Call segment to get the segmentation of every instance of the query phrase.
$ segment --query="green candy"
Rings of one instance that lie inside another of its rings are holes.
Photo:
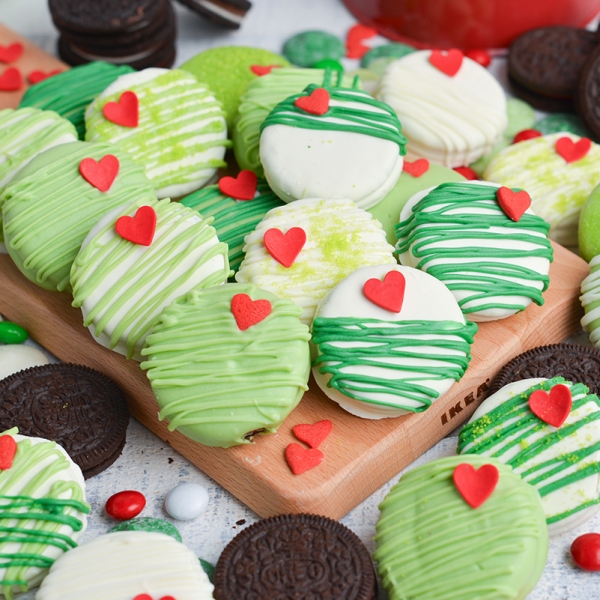
[[[133,531],[143,531],[159,533],[171,536],[179,542],[183,542],[181,535],[175,526],[166,520],[152,517],[139,517],[120,523],[112,528],[110,532]]]
[[[214,576],[215,568],[212,564],[205,560],[199,557],[199,561],[203,570],[204,570],[208,577],[212,584],[214,581]]]
[[[372,48],[361,58],[361,67],[366,68],[371,68],[371,64],[374,60],[382,58],[389,58],[393,60],[403,57],[416,51],[416,49],[406,44],[398,43],[391,43]]]
[[[28,334],[26,330],[17,324],[7,321],[0,321],[0,343],[9,344],[21,344],[28,338]]]
[[[289,39],[285,44],[283,50],[284,56],[292,63],[301,67],[313,67],[320,61],[327,59],[338,60],[344,56],[345,52],[345,48],[343,43],[338,37],[323,31],[307,31],[298,34]]]
[[[331,59],[324,59],[318,62],[312,67],[319,69],[328,69],[340,71],[345,70],[341,63],[337,60]]]
[[[589,137],[590,134],[579,117],[575,115],[563,113],[556,113],[547,116],[536,122],[534,128],[544,134],[550,134],[564,131],[573,133],[581,137]]]

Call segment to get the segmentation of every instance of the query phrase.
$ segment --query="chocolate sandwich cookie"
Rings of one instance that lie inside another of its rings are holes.
[[[63,447],[75,463],[81,468],[86,479],[98,474],[112,464],[122,452],[129,420],[129,414],[123,393],[113,381],[99,372],[80,365],[68,364],[50,364],[23,370],[0,381],[0,431],[16,426],[23,435],[41,437],[55,441]]]
[[[374,600],[377,596],[377,585],[373,565],[368,550],[354,533],[340,523],[325,517],[308,514],[291,515],[287,514],[260,521],[242,531],[229,543],[221,555],[216,566],[214,600],[230,600],[234,598],[324,598],[352,600]]]
[[[539,378],[551,379],[560,376],[572,382],[585,384],[589,389],[590,393],[600,394],[600,349],[571,343],[561,343],[537,347],[527,351],[515,357],[502,368],[491,383],[488,395],[492,395],[506,385],[513,382],[526,379]]]
[[[199,14],[220,25],[230,28],[235,29],[239,28],[245,15],[252,5],[248,0],[179,0],[179,2]]]
[[[536,109],[541,111],[553,113],[575,113],[575,108],[573,98],[557,98],[544,95],[534,92],[519,83],[513,78],[509,74],[508,79],[511,91],[519,98],[532,106]]]
[[[579,79],[578,87],[575,104],[577,112],[584,123],[593,134],[595,139],[600,139],[600,86],[598,85],[600,81],[600,45],[589,56]]]

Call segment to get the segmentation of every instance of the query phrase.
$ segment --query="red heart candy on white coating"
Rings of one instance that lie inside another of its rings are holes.
[[[153,207],[145,205],[140,207],[136,212],[135,217],[127,216],[123,216],[117,219],[115,226],[116,231],[122,238],[135,244],[146,246],[151,246],[156,229],[157,217],[156,212]]]
[[[376,278],[369,279],[363,286],[363,292],[368,299],[376,305],[391,312],[400,313],[404,298],[406,282],[404,275],[398,271],[392,270],[386,274],[383,281]]]

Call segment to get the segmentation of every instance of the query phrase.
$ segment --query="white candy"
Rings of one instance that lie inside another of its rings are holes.
[[[48,359],[41,351],[33,347],[21,344],[15,345],[11,344],[6,346],[0,345],[0,380],[9,376],[17,372],[31,367],[48,364]]]
[[[207,490],[199,484],[195,483],[182,483],[171,490],[168,494],[165,500],[165,510],[172,518],[183,521],[195,519],[203,513],[206,509],[208,504],[209,498]]]

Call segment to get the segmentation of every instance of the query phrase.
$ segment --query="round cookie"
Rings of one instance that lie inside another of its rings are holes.
[[[325,517],[308,514],[286,514],[262,520],[244,529],[227,545],[220,557],[215,572],[215,600],[229,600],[236,598],[334,598],[350,600],[375,600],[377,596],[377,583],[371,559],[367,549],[355,534],[341,523]]]
[[[582,207],[579,219],[578,238],[579,253],[583,259],[589,262],[596,256],[600,254],[600,185],[594,188]]]
[[[168,535],[139,531],[124,531],[102,535],[67,553],[55,562],[36,595],[36,600],[112,600],[158,598],[173,598],[177,600],[211,600],[213,587],[194,553],[185,546]]]
[[[302,32],[293,36],[286,41],[283,48],[283,55],[293,64],[299,67],[312,67],[317,63],[326,59],[338,60],[345,55],[345,48],[343,42],[336,36],[324,31],[315,30]]]
[[[252,283],[282,298],[289,298],[303,309],[301,319],[307,325],[311,324],[317,304],[326,293],[349,274],[364,265],[396,264],[393,254],[393,247],[387,243],[380,223],[368,213],[358,208],[349,200],[308,199],[294,202],[268,212],[253,232],[247,236],[244,248],[245,257],[235,277],[239,283]],[[275,257],[286,260],[287,253],[300,250],[288,267]],[[265,245],[265,236],[276,243],[271,253]],[[307,239],[302,243],[302,231]]]
[[[553,251],[548,236],[549,225],[524,205],[517,221],[511,215],[511,207],[517,206],[521,199],[513,190],[506,189],[507,197],[503,196],[497,185],[482,182],[446,183],[414,195],[403,208],[395,231],[398,239],[397,250],[401,264],[424,270],[444,283],[455,297],[462,311],[471,320],[481,322],[506,318],[526,308],[532,301],[539,305],[545,303],[542,294],[548,288],[550,263],[553,257]]]
[[[148,517],[138,517],[115,525],[111,530],[111,532],[131,531],[144,531],[164,534],[172,537],[179,542],[182,542],[181,534],[173,524],[163,519]]]
[[[580,300],[585,312],[585,316],[581,320],[581,325],[583,329],[589,333],[590,342],[600,349],[600,255],[596,255],[589,263],[590,269],[590,273],[583,281],[581,285],[581,293]]]
[[[101,217],[115,208],[128,204],[137,206],[156,203],[156,195],[142,168],[134,163],[127,153],[112,145],[100,143],[72,142],[55,147],[36,156],[26,167],[22,169],[0,196],[0,206],[4,223],[4,236],[8,252],[22,273],[33,282],[49,290],[69,291],[69,275],[72,264],[86,235]],[[105,184],[111,181],[110,186],[104,192]],[[108,159],[109,154],[117,159]],[[87,174],[87,180],[80,170]]]
[[[306,390],[310,367],[308,328],[299,321],[300,309],[287,299],[281,299],[252,285],[226,284],[199,291],[194,291],[176,301],[166,308],[148,338],[142,354],[147,360],[140,365],[146,371],[160,408],[159,420],[169,419],[169,431],[177,430],[193,440],[209,446],[227,447],[248,443],[256,433],[274,432],[298,403]]]
[[[562,376],[549,379],[524,379],[506,385],[485,400],[460,432],[458,450],[459,454],[475,454],[494,457],[513,468],[514,472],[536,488],[540,495],[551,535],[558,535],[580,525],[597,512],[600,499],[600,401],[584,384],[567,381]],[[562,424],[544,415],[542,411],[562,408],[567,399],[571,402],[560,417],[566,419]]]
[[[251,70],[251,66],[269,66],[290,67],[289,63],[284,57],[264,49],[241,46],[221,46],[204,51],[182,64],[180,68],[193,74],[198,81],[207,85],[221,104],[225,112],[228,129],[231,130],[237,114],[240,98],[250,83],[259,76]]]
[[[3,560],[0,566],[0,589],[6,600],[13,600],[15,592],[23,592],[38,585],[56,559],[74,547],[84,532],[90,507],[85,501],[85,486],[81,470],[69,457],[63,448],[54,442],[45,439],[20,435],[16,427],[0,434],[3,462],[0,474],[0,516],[3,534],[0,540],[0,554]]]
[[[390,64],[382,77],[377,97],[391,106],[397,113],[408,141],[407,159],[422,157],[452,168],[467,165],[488,154],[500,139],[507,125],[506,101],[504,92],[497,81],[486,69],[457,50],[451,50],[449,54],[444,54],[437,50],[422,50],[410,54]]]
[[[80,365],[59,363],[33,367],[14,374],[0,381],[0,429],[16,426],[26,435],[43,436],[60,444],[82,471],[86,479],[98,474],[112,464],[120,455],[125,442],[126,431],[129,421],[129,414],[123,393],[113,381],[99,372]]]
[[[446,182],[462,182],[467,180],[456,171],[433,163],[416,161],[412,164],[404,160],[403,171],[392,190],[377,204],[366,210],[382,224],[388,243],[395,245],[397,241],[394,229],[400,219],[400,214],[403,208],[410,198],[418,192]],[[407,171],[408,168],[413,172]],[[427,159],[419,159],[423,161]]]
[[[470,347],[478,325],[466,322],[456,301],[445,285],[426,273],[404,266],[380,265],[360,268],[331,290],[319,304],[312,327],[312,340],[317,352],[312,373],[324,393],[350,413],[364,418],[377,419],[426,410],[463,376],[470,359]]]
[[[366,209],[378,203],[393,187],[401,173],[406,140],[402,134],[400,123],[392,109],[360,89],[339,87],[340,74],[337,87],[310,85],[300,94],[290,96],[275,107],[261,125],[260,146],[260,158],[267,181],[275,193],[286,202],[304,198],[346,198],[355,202],[358,207]]]
[[[79,139],[84,140],[85,130],[84,114],[87,107],[101,92],[122,75],[133,72],[132,67],[125,65],[114,65],[100,61],[95,61],[85,65],[79,66],[48,78],[28,88],[21,100],[19,108],[32,107],[56,112],[75,126]]]
[[[121,76],[99,95],[86,111],[86,140],[110,142],[130,153],[133,160],[143,166],[159,197],[178,197],[189,193],[201,187],[215,175],[217,169],[225,166],[224,157],[226,147],[230,146],[223,112],[220,105],[206,85],[197,81],[193,75],[181,70],[147,69],[142,71]],[[139,122],[127,121],[127,125],[121,125],[123,112],[128,117],[139,115]]]
[[[600,75],[600,43],[590,55],[587,60],[579,78],[576,96],[576,106],[577,112],[585,125],[593,134],[595,139],[600,139],[600,117],[599,102],[600,94],[597,83]]]
[[[499,598],[523,600],[534,587],[543,572],[548,552],[548,535],[544,514],[537,491],[496,459],[471,455],[433,460],[404,474],[379,506],[381,514],[376,527],[377,549],[373,556],[378,563],[378,571],[391,600],[412,599],[453,600],[459,598]],[[498,479],[488,498],[476,508],[468,504],[453,481],[455,470],[460,466],[459,473],[470,473],[475,481],[497,469]]]
[[[208,186],[182,199],[180,203],[199,212],[203,218],[214,217],[213,225],[220,241],[227,244],[228,250],[229,267],[236,273],[239,268],[244,256],[243,248],[245,236],[251,233],[269,210],[284,204],[271,190],[265,180],[258,180],[255,195],[252,200],[238,200],[221,192],[219,185]]]
[[[269,73],[251,80],[245,92],[240,99],[239,108],[233,129],[233,146],[236,159],[240,168],[254,171],[261,178],[264,174],[259,155],[260,126],[271,111],[277,104],[293,94],[299,94],[311,83],[323,85],[332,76],[322,69],[280,68],[275,68]],[[341,85],[348,87],[352,86],[353,78],[346,75],[341,78]]]
[[[509,146],[494,157],[490,162],[484,174],[484,179],[512,188],[524,188],[531,196],[533,211],[550,224],[550,237],[564,246],[576,246],[578,221],[581,209],[592,191],[600,182],[600,145],[591,142],[588,152],[582,153],[586,148],[584,139],[568,132],[562,132],[531,139]]]
[[[84,326],[89,327],[97,342],[130,358],[141,360],[140,352],[147,336],[164,308],[177,298],[194,289],[200,289],[224,283],[230,273],[227,258],[227,246],[218,239],[210,218],[204,219],[194,210],[164,198],[153,206],[145,206],[139,209],[118,209],[102,218],[92,229],[83,243],[71,269],[71,284],[73,291],[73,306],[82,308]],[[150,234],[150,241],[137,239],[125,227],[143,223],[146,218],[155,220],[145,231]]]

